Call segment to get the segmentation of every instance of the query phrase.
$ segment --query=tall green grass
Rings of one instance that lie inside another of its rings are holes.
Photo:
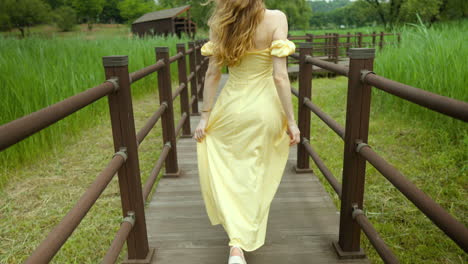
[[[0,36],[0,97],[3,101],[0,105],[0,124],[6,123],[43,108],[102,83],[105,79],[102,63],[102,57],[110,55],[129,55],[129,72],[131,72],[156,62],[154,46],[169,46],[171,55],[176,54],[176,43],[186,43],[190,40],[186,38],[179,39],[175,37],[150,37],[142,39],[136,38],[116,37],[87,40],[81,34],[68,38],[51,37],[53,38],[33,37],[24,39],[10,38]],[[82,130],[94,126],[99,119],[108,119],[109,117],[102,114],[107,107],[107,100],[104,98],[72,115],[0,153],[0,168],[4,171],[38,158],[45,158],[50,151],[56,150],[66,144],[71,139],[76,139]],[[156,91],[157,83],[155,73],[132,86],[133,95],[137,97]],[[176,62],[172,66],[172,76],[174,80],[177,75]],[[0,178],[0,189],[7,182],[7,178]]]
[[[431,29],[422,24],[410,24],[401,28],[402,40],[400,47],[392,46],[385,47],[377,53],[373,70],[378,74],[390,79],[429,91],[437,94],[464,101],[468,101],[468,80],[467,67],[468,49],[466,45],[468,41],[468,20],[462,20],[435,24]],[[448,117],[379,90],[374,89],[373,98],[373,106],[377,107],[379,111],[388,113],[410,121],[415,119],[423,121],[423,125],[441,135],[441,139],[446,137],[448,146],[457,145],[463,145],[468,149],[468,125],[461,121]],[[464,164],[463,171],[467,169],[467,154],[465,150],[465,154],[461,156],[459,161]]]

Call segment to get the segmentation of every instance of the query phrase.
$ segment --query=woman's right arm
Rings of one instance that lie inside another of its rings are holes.
[[[300,142],[300,132],[298,128],[295,120],[293,107],[292,102],[291,90],[291,86],[288,73],[286,57],[281,57],[273,56],[273,76],[275,84],[279,97],[287,118],[288,122],[288,133],[290,137],[290,145],[296,144]],[[288,33],[288,24],[286,15],[280,11],[276,11],[278,12],[276,16],[275,21],[277,21],[277,26],[273,34],[273,40],[286,40]]]
[[[287,68],[286,57],[279,57],[273,56],[273,76],[277,91],[287,118],[289,124],[296,124],[293,109],[291,94],[291,87]],[[277,27],[273,33],[273,40],[284,40],[287,38],[288,30],[288,24],[286,15],[282,12],[278,10],[278,14],[276,14]]]

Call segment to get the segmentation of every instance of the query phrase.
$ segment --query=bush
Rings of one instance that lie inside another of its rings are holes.
[[[62,31],[71,31],[73,28],[77,23],[77,16],[76,11],[71,7],[67,6],[63,6],[56,9],[55,8],[54,15],[54,21],[59,29]]]

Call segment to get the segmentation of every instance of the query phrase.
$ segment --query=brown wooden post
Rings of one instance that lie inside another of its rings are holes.
[[[309,39],[312,46],[313,47],[314,47],[314,43],[315,37],[313,34],[307,34],[309,35]],[[314,48],[312,48],[312,52],[311,56],[313,57],[314,56],[313,51],[314,53]]]
[[[192,111],[191,115],[196,116],[196,115],[200,115],[198,108],[198,101],[197,82],[197,78],[198,76],[196,72],[196,57],[195,42],[189,42],[189,49],[193,49],[193,51],[189,56],[189,62],[190,72],[194,72],[195,73],[193,78],[192,78],[190,82],[191,90],[191,97],[189,98],[195,98],[193,103],[192,106]]]
[[[354,221],[352,215],[353,205],[362,210],[363,204],[366,160],[357,153],[356,148],[358,142],[367,143],[368,136],[371,90],[371,86],[363,83],[360,78],[367,72],[373,70],[373,62],[375,54],[375,49],[371,48],[356,48],[350,50],[350,61],[348,85],[345,139],[344,148],[344,156],[342,182],[342,191],[340,217],[339,239],[338,243],[333,243],[337,253],[340,258],[357,258],[365,256],[363,251],[360,247],[360,226]]]
[[[161,59],[166,63],[158,72],[158,86],[160,105],[164,104],[168,105],[161,117],[163,136],[163,144],[170,142],[171,148],[165,161],[165,170],[164,177],[176,177],[180,176],[180,171],[178,166],[177,155],[176,139],[174,121],[174,117],[171,82],[171,78],[169,56],[169,51],[168,47],[155,47],[156,55],[156,59],[157,61]]]
[[[375,47],[376,45],[376,32],[374,32],[376,31],[372,32],[372,47]]]
[[[187,71],[186,54],[185,43],[180,43],[176,45],[178,53],[182,53],[184,56],[178,60],[178,71],[179,83],[180,85],[185,84],[185,88],[181,91],[180,95],[181,113],[186,113],[187,117],[186,122],[183,124],[181,137],[186,138],[191,137],[190,114],[189,95],[188,93],[189,89],[189,85],[187,79]]]
[[[197,73],[197,85],[198,97],[199,101],[203,101],[202,79],[203,78],[201,64],[202,58],[203,58],[201,54],[201,45],[202,45],[200,40],[198,40],[195,42],[198,48],[196,50],[196,63],[197,67],[200,66],[200,67]]]
[[[362,34],[363,36],[362,32],[358,32],[358,47],[361,48],[362,48],[362,39],[363,37]]]
[[[335,33],[335,37],[334,46],[335,44],[334,56],[335,64],[338,64],[339,56],[339,47],[340,49],[339,43],[339,39],[340,37],[339,33]]]
[[[188,30],[188,34],[189,38],[193,39],[194,35],[192,33],[192,26],[191,22],[190,9],[188,9],[187,12],[187,16]]]
[[[330,37],[331,33],[326,33],[326,55],[328,58],[329,60],[331,57],[331,41]]]
[[[351,45],[351,40],[350,42],[351,37],[351,33],[349,32],[347,32],[347,38],[346,42],[347,40],[346,49],[346,54],[348,54],[349,49]]]
[[[128,56],[107,56],[103,58],[106,79],[116,79],[119,88],[113,93],[108,96],[114,146],[116,152],[123,151],[127,157],[126,161],[122,167],[118,170],[118,176],[123,214],[124,218],[134,213],[135,219],[135,223],[127,239],[128,259],[123,263],[150,263],[151,259],[154,254],[154,249],[149,249],[144,209],[144,204],[140,174],[138,151],[133,112],[128,67]]]
[[[297,163],[295,169],[297,173],[303,173],[312,172],[309,163],[309,154],[303,145],[305,140],[310,141],[310,111],[303,103],[305,98],[311,99],[312,81],[312,64],[306,63],[306,56],[312,54],[312,45],[306,42],[304,43],[300,43],[299,58],[299,81],[298,114],[298,127],[301,133],[301,137],[300,142],[297,146]]]
[[[382,49],[384,44],[384,32],[382,32],[381,31],[380,36],[379,48]]]
[[[202,77],[201,90],[203,94],[203,92],[205,88],[205,78],[208,67],[208,61],[204,60],[207,58],[204,56],[202,56],[201,59],[203,61],[201,69],[202,69],[202,73],[201,71]],[[207,42],[204,40],[203,40],[201,41],[201,45],[202,45]]]
[[[401,42],[401,33],[397,33],[398,42],[398,46],[400,46]]]

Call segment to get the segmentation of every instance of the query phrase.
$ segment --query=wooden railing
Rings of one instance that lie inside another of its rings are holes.
[[[313,48],[311,56],[316,57],[325,57],[324,60],[336,63],[340,60],[340,58],[348,57],[348,52],[350,48],[364,48],[362,47],[374,48],[378,47],[381,49],[388,45],[399,45],[401,41],[401,33],[389,33],[381,32],[379,33],[375,32],[368,34],[363,34],[362,32],[352,33],[348,32],[347,34],[331,33],[326,33],[323,35],[316,35],[308,33],[302,36],[294,36],[288,35],[288,40],[303,41],[313,44]],[[391,41],[386,37],[392,37]]]
[[[290,56],[299,61],[299,90],[292,88],[292,93],[298,97],[298,124],[302,137],[298,147],[297,172],[309,171],[309,155],[341,199],[339,240],[333,244],[338,255],[342,258],[353,258],[365,256],[360,247],[360,233],[362,229],[369,240],[385,263],[399,263],[396,257],[380,237],[367,218],[363,210],[363,203],[366,161],[371,164],[404,195],[413,203],[465,252],[468,250],[468,229],[422,191],[413,184],[395,168],[381,157],[367,144],[372,86],[376,88],[437,112],[463,121],[468,122],[468,103],[442,96],[384,78],[373,72],[374,48],[349,48],[350,66],[346,67],[312,57],[312,43],[301,43],[299,52]],[[312,65],[317,66],[348,77],[348,85],[346,119],[345,129],[313,103],[311,98],[312,72]],[[344,142],[344,154],[342,184],[337,180],[323,162],[310,143],[310,112],[315,114],[337,134]]]
[[[48,107],[21,118],[0,126],[0,151],[5,149],[104,97],[108,97],[115,153],[105,169],[101,172],[75,205],[34,251],[25,263],[49,263],[78,226],[117,172],[118,176],[123,216],[123,221],[107,253],[103,259],[103,263],[115,263],[126,240],[128,251],[127,261],[134,263],[150,263],[155,250],[149,248],[144,209],[144,202],[148,197],[164,163],[165,167],[164,177],[176,177],[180,175],[177,160],[176,139],[182,131],[181,137],[191,137],[191,132],[189,116],[191,111],[192,115],[199,115],[198,100],[202,99],[205,73],[207,69],[208,59],[201,56],[200,49],[206,40],[201,40],[194,42],[189,42],[187,51],[184,44],[177,44],[177,54],[170,57],[168,47],[156,47],[156,63],[132,73],[128,73],[128,56],[115,56],[103,57],[104,70],[107,80],[103,83]],[[131,84],[155,72],[158,72],[158,86],[160,105],[154,114],[137,133],[135,129],[131,90]],[[139,146],[161,117],[164,147],[144,186],[141,183],[138,153]],[[172,62],[177,62],[178,70],[179,86],[172,92],[170,67]],[[173,102],[179,95],[182,115],[178,124],[174,124]],[[189,56],[190,73],[187,77],[187,56]],[[189,97],[189,82],[192,90]]]

